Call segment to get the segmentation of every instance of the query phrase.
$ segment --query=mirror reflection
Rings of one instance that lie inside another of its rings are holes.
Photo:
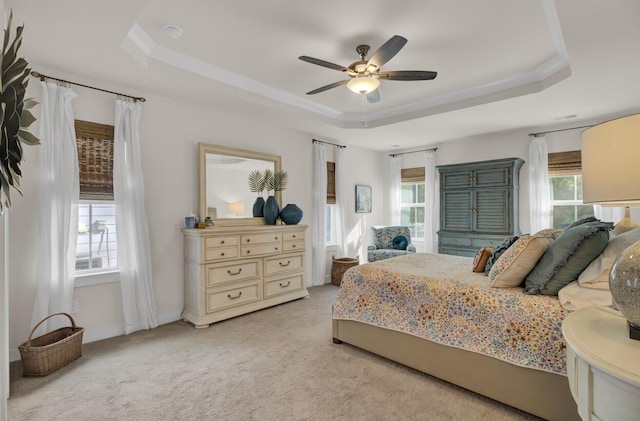
[[[263,171],[267,169],[274,171],[280,169],[280,156],[264,154],[257,152],[206,144],[199,144],[200,164],[200,215],[203,220],[207,215],[213,219],[230,219],[253,218],[252,209],[258,193],[250,192],[248,184],[248,177],[250,172],[256,170]],[[266,200],[266,191],[263,195]],[[281,198],[277,197],[279,203]]]

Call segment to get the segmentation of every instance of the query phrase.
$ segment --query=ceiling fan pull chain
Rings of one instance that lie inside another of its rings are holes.
[[[367,115],[367,96],[366,92],[361,94],[362,102],[362,123],[364,127],[364,128],[368,128]]]

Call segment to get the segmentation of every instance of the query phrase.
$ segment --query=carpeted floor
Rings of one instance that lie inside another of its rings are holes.
[[[155,329],[84,345],[82,358],[44,378],[23,378],[19,361],[11,364],[11,397],[8,402],[9,420],[535,420],[535,417],[345,344],[333,345],[331,333],[331,310],[338,288],[332,285],[310,288],[310,297],[215,324],[204,330],[195,330],[192,325],[179,321]]]

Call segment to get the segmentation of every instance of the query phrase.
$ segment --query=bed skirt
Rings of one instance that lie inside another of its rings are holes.
[[[549,420],[579,420],[576,405],[571,395],[567,378],[559,374],[518,366],[481,354],[440,344],[408,334],[355,321],[333,319],[333,334],[334,342],[344,342],[402,364],[516,408]]]

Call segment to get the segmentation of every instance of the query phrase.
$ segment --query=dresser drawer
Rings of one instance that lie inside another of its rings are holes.
[[[264,294],[265,298],[268,298],[274,296],[303,288],[303,275],[300,274],[284,278],[271,280],[265,279],[265,289]]]
[[[275,274],[301,269],[303,266],[303,254],[297,255],[292,255],[265,259],[265,263],[264,272],[265,276],[275,275]]]
[[[238,246],[233,246],[231,247],[220,247],[205,249],[205,261],[208,261],[224,259],[234,258],[238,257]]]
[[[304,250],[305,246],[305,241],[303,240],[299,240],[295,241],[285,241],[283,244],[283,251],[286,252],[302,250]]]
[[[458,256],[469,257],[474,257],[478,251],[476,249],[466,248],[457,248],[453,247],[439,246],[439,254],[445,254]]]
[[[248,283],[243,285],[226,288],[206,289],[206,312],[213,312],[240,305],[261,300],[260,282],[256,281],[255,283]]]
[[[206,249],[214,247],[223,247],[234,246],[238,244],[238,236],[218,236],[214,237],[206,237],[204,241],[205,247]]]
[[[281,232],[276,232],[272,233],[266,234],[261,234],[241,235],[241,246],[249,245],[253,245],[266,244],[275,242],[280,243],[282,236]]]
[[[472,241],[471,245],[475,248],[488,247],[495,247],[503,241],[503,239],[489,238],[473,238]]]
[[[444,245],[461,246],[471,246],[472,244],[471,238],[461,238],[453,237],[441,236],[440,240],[440,244]]]
[[[240,260],[221,264],[210,264],[206,266],[206,286],[209,287],[216,286],[223,283],[240,281],[243,280],[260,277],[260,260]]]
[[[283,240],[285,241],[289,241],[304,240],[305,238],[305,233],[304,231],[301,231],[297,232],[285,232],[283,235]]]
[[[268,244],[241,246],[241,257],[247,257],[265,255],[271,254],[280,253],[282,248],[279,242]]]

